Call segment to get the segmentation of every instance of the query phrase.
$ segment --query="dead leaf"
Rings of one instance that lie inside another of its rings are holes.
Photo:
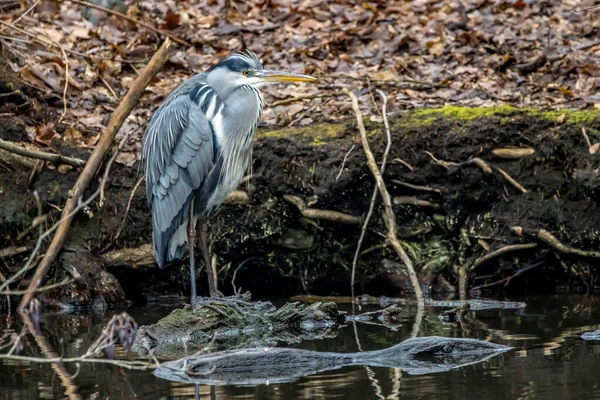
[[[565,86],[561,86],[560,89],[561,93],[566,97],[573,97],[574,95],[573,91],[569,89],[569,88]]]
[[[63,140],[73,147],[81,147],[84,143],[84,139],[82,133],[78,129],[71,127],[66,129],[63,136]]]
[[[391,80],[397,80],[398,78],[397,74],[395,73],[394,69],[387,69],[373,74],[373,79],[376,80],[386,81]]]
[[[60,164],[58,167],[58,172],[62,174],[65,174],[73,169],[73,166],[65,164]]]
[[[115,160],[115,162],[131,167],[135,164],[137,160],[136,153],[134,152],[127,152],[121,151],[117,156]]]
[[[314,30],[318,30],[322,28],[323,24],[320,22],[314,19],[307,19],[302,21],[299,25],[300,28],[305,29]]]
[[[444,52],[445,48],[443,43],[440,41],[436,41],[438,42],[428,42],[427,45],[429,53],[430,54],[434,56],[441,56]]]
[[[600,143],[596,143],[589,148],[589,153],[592,154],[596,154],[598,151],[600,147]]]
[[[566,118],[566,114],[562,114],[557,117],[557,123],[559,124],[563,124],[565,122]]]
[[[35,135],[34,142],[45,145],[46,146],[50,146],[52,139],[57,135],[54,129],[54,122],[49,122],[46,124],[40,125],[35,128]]]
[[[178,27],[180,23],[180,19],[179,14],[175,12],[170,8],[169,8],[166,13],[165,18],[165,22],[166,23],[162,24],[162,29],[171,30],[172,30]]]

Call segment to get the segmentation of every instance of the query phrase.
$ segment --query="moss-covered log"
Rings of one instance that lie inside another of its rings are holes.
[[[508,289],[534,291],[592,288],[598,275],[596,253],[600,247],[600,187],[598,154],[591,154],[582,131],[583,127],[593,144],[600,141],[600,111],[545,111],[505,107],[476,109],[449,107],[438,109],[412,111],[391,117],[393,140],[390,162],[384,177],[395,202],[399,236],[415,262],[425,289],[450,290],[457,286],[461,270],[472,288],[504,279]],[[249,195],[236,205],[224,205],[211,223],[213,246],[217,256],[222,291],[231,292],[231,280],[237,269],[235,284],[256,294],[292,294],[303,291],[320,294],[348,293],[351,262],[361,225],[305,217],[296,206],[283,198],[287,195],[299,196],[305,207],[361,217],[366,213],[373,186],[353,121],[297,128],[259,129],[254,147],[253,176],[239,188]],[[187,269],[183,263],[160,271],[150,265],[150,217],[142,185],[133,196],[129,213],[124,217],[131,192],[139,176],[139,168],[114,167],[103,208],[94,207],[78,216],[67,241],[68,249],[95,253],[119,279],[131,299],[159,299],[164,293],[187,292]],[[3,160],[0,164],[0,248],[33,245],[37,230],[22,236],[38,214],[31,191],[39,193],[45,213],[51,214],[54,208],[62,206],[78,174],[78,169],[44,168],[30,180],[31,169]],[[360,289],[375,294],[409,287],[406,277],[392,250],[384,246],[381,232],[385,232],[385,218],[378,207],[364,245],[358,272]],[[381,123],[366,121],[374,151],[380,156],[384,146]],[[21,265],[20,255],[3,259],[9,264],[0,270],[7,277]],[[3,139],[26,140],[26,133],[13,126],[2,133]],[[56,148],[66,155],[86,158],[85,150],[70,149],[61,141]],[[114,238],[125,217],[126,221],[118,240]]]
[[[274,346],[278,343],[298,343],[304,340],[312,340],[336,336],[336,325],[344,320],[335,303],[322,303],[304,304],[296,302],[287,303],[278,309],[272,303],[264,301],[250,302],[250,293],[242,295],[216,299],[199,298],[194,310],[189,307],[175,310],[170,314],[153,325],[140,327],[134,345],[133,349],[143,355],[151,354],[163,358],[176,358],[202,351],[213,351],[233,348]]]

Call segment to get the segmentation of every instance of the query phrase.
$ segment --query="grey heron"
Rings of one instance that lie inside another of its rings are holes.
[[[200,232],[200,245],[207,271],[210,297],[218,296],[216,272],[212,266],[208,242],[207,221],[226,198],[240,183],[251,162],[252,140],[265,102],[259,89],[261,85],[272,82],[310,82],[316,78],[307,75],[265,70],[257,56],[250,51],[233,53],[203,73],[194,76],[186,80],[171,93],[153,115],[145,133],[143,147],[143,159],[146,181],[147,201],[152,210],[153,245],[155,258],[160,268],[183,256],[186,244],[189,248],[191,288],[191,304],[195,305],[196,295],[195,262],[194,250],[197,228]]]

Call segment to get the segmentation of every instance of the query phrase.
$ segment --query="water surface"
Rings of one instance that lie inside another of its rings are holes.
[[[19,361],[0,360],[0,399],[183,399],[197,397],[207,399],[502,399],[600,399],[600,342],[585,341],[580,338],[581,333],[600,328],[599,300],[593,297],[575,296],[554,296],[547,297],[512,298],[503,300],[524,301],[528,304],[524,310],[489,310],[473,312],[478,322],[468,325],[450,324],[437,320],[440,309],[429,309],[418,319],[414,309],[406,308],[401,317],[401,325],[394,330],[374,325],[357,324],[339,328],[336,338],[298,343],[295,347],[320,351],[350,352],[382,349],[398,343],[414,335],[475,338],[513,346],[514,350],[481,363],[446,372],[427,375],[411,376],[396,368],[346,367],[301,378],[295,382],[251,387],[222,386],[214,387],[188,385],[160,380],[147,371],[130,371],[107,365],[81,365],[65,364],[59,367],[48,364],[31,364]],[[98,335],[111,315],[45,316],[42,325],[42,333],[54,351],[67,357],[81,355]],[[151,324],[170,311],[168,307],[154,306],[129,310],[140,324]],[[21,325],[15,317],[0,316],[0,336],[6,338],[10,333],[20,331]],[[32,337],[26,337],[24,354],[45,357]],[[376,307],[363,307],[364,312]],[[118,357],[127,356],[120,351]]]

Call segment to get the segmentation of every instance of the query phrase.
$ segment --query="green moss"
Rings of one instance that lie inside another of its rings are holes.
[[[551,110],[545,111],[540,109],[530,108],[519,108],[511,106],[481,107],[476,107],[472,108],[468,107],[446,106],[441,108],[423,109],[408,112],[395,122],[395,128],[408,128],[418,126],[427,126],[432,124],[440,118],[444,118],[461,122],[469,122],[476,119],[494,117],[501,117],[500,123],[505,124],[510,121],[510,118],[520,115],[525,115],[556,122],[561,115],[565,115],[565,123],[580,125],[590,125],[600,120],[600,110]]]
[[[258,139],[265,138],[283,138],[295,136],[306,136],[311,137],[315,140],[312,142],[316,145],[321,145],[333,138],[342,136],[347,128],[346,123],[333,124],[329,123],[325,123],[314,126],[288,128],[272,129],[259,129],[256,135]]]
[[[406,112],[400,117],[390,119],[392,133],[413,128],[425,127],[433,124],[441,118],[458,122],[466,123],[483,118],[497,117],[502,125],[506,124],[513,118],[519,116],[528,116],[556,122],[561,115],[565,115],[565,124],[572,124],[589,127],[595,123],[600,122],[600,110],[544,110],[532,108],[521,108],[506,105],[491,107],[469,107],[447,106],[441,108],[421,109]],[[297,136],[304,136],[312,139],[312,146],[322,146],[336,138],[343,137],[347,130],[351,134],[356,134],[355,120],[353,118],[336,124],[328,123],[305,127],[270,129],[258,129],[257,139],[271,138],[276,139]],[[366,132],[369,137],[379,135],[382,131],[380,123],[375,123],[365,116],[364,121]],[[595,135],[600,135],[600,130],[590,128],[590,134]]]

